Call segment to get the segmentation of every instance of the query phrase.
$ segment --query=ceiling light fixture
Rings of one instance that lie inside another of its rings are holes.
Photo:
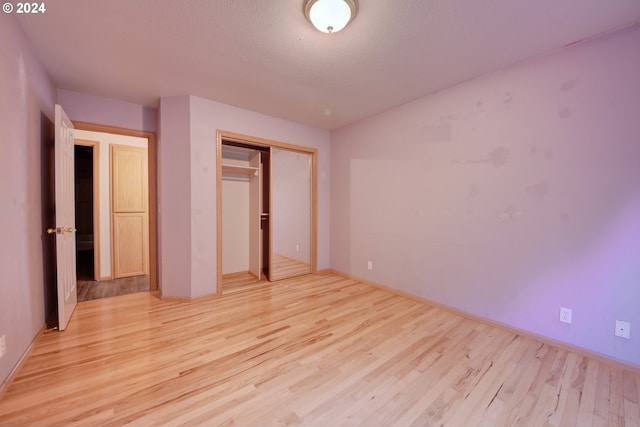
[[[353,20],[357,12],[357,7],[356,0],[305,0],[304,7],[304,15],[318,30],[327,33],[334,33],[343,29],[347,24]]]

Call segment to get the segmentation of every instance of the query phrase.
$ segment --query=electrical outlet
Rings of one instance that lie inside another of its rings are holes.
[[[373,269],[373,265],[372,261],[368,261],[367,264],[367,269],[370,271],[374,270]]]
[[[2,358],[5,356],[6,352],[6,340],[5,335],[2,335],[0,338],[0,358]]]
[[[616,320],[614,333],[615,335],[616,336],[628,339],[630,338],[630,322]]]
[[[560,315],[559,320],[562,322],[570,324],[572,323],[572,310],[568,308],[562,307],[560,309]]]

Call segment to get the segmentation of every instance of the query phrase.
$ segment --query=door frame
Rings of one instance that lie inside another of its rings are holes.
[[[310,250],[311,260],[311,275],[317,272],[317,199],[317,149],[310,147],[302,146],[270,140],[222,130],[218,129],[216,137],[216,215],[217,239],[217,295],[222,295],[222,192],[222,146],[223,140],[243,143],[259,147],[274,148],[280,148],[311,155],[311,246]]]
[[[156,136],[155,132],[144,131],[97,124],[78,121],[72,121],[76,129],[90,131],[108,133],[121,135],[146,138],[148,142],[147,146],[148,152],[148,195],[149,201],[148,205],[149,221],[149,291],[155,291],[159,289],[158,276],[157,241],[157,200],[156,173],[157,157]]]
[[[92,147],[93,153],[93,166],[92,170],[93,178],[93,224],[94,236],[93,240],[94,250],[94,258],[93,262],[94,266],[94,280],[101,280],[105,279],[100,276],[101,269],[100,256],[100,234],[97,232],[100,227],[100,211],[99,199],[100,195],[99,170],[99,159],[100,147],[98,142],[84,139],[74,138],[74,146],[81,146]]]

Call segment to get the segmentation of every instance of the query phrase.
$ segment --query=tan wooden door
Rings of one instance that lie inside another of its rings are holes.
[[[111,190],[113,275],[117,278],[148,274],[149,257],[148,232],[148,155],[146,147],[136,147],[120,145],[111,145]]]
[[[60,105],[55,105],[55,185],[55,214],[56,222],[55,227],[47,230],[48,234],[54,234],[56,242],[56,271],[58,308],[58,329],[62,331],[66,328],[77,303],[76,249],[75,232],[75,219],[74,156],[74,142],[73,125]]]

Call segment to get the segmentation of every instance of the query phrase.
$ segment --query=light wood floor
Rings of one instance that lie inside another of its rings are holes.
[[[639,426],[639,375],[502,330],[341,276],[331,274],[296,278],[210,300],[188,303],[161,301],[148,292],[79,303],[66,331],[44,334],[0,404],[0,426],[102,426],[137,425],[269,426],[292,425],[317,426]]]
[[[239,272],[237,273],[231,273],[222,276],[222,292],[225,294],[250,289],[255,287],[270,284],[264,277],[260,280],[255,276],[247,272]]]
[[[310,264],[277,254],[273,254],[273,260],[274,274],[272,274],[272,281],[280,280],[284,278],[296,277],[302,275],[308,274],[312,271]],[[226,274],[222,276],[222,293],[225,294],[268,284],[269,282],[263,273],[260,280],[255,276],[246,271]]]

